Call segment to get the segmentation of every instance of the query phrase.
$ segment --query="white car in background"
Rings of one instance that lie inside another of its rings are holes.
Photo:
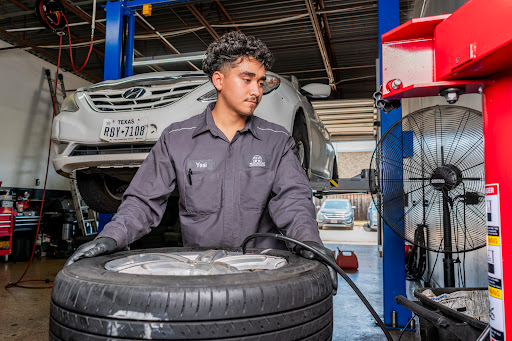
[[[138,75],[114,81],[106,81],[84,88],[79,89],[64,100],[59,115],[55,117],[52,138],[56,154],[53,160],[54,169],[60,174],[69,177],[75,171],[80,193],[89,207],[99,212],[116,212],[124,191],[164,129],[172,123],[182,121],[199,114],[205,109],[208,103],[216,100],[216,90],[203,72],[161,72]],[[269,72],[265,83],[263,98],[254,114],[259,117],[282,126],[290,132],[296,141],[298,158],[312,183],[330,180],[337,171],[334,150],[327,130],[314,111],[308,98],[326,98],[330,93],[329,86],[322,84],[309,84],[301,88],[295,77],[286,78]]]

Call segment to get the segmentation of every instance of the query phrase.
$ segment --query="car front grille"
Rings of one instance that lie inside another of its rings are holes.
[[[84,145],[76,147],[70,155],[71,156],[83,156],[113,154],[122,154],[145,153],[149,153],[153,146],[153,144],[116,144],[118,145],[98,146],[86,146]]]
[[[187,79],[167,84],[159,84],[138,86],[134,86],[126,88],[103,88],[96,90],[85,90],[87,100],[94,110],[102,112],[120,112],[144,110],[153,109],[163,107],[170,105],[194,90],[198,87],[205,83],[205,79]],[[128,99],[123,97],[124,92],[132,88],[143,88],[145,91],[144,95],[136,99]]]
[[[324,215],[326,219],[345,219],[345,220],[350,218],[351,217],[350,214],[342,213],[325,213]]]

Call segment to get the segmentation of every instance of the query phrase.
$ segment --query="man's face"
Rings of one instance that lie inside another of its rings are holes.
[[[239,115],[247,117],[253,114],[263,95],[263,86],[265,79],[266,72],[262,63],[253,59],[244,58],[235,62],[235,67],[231,68],[228,66],[221,70],[217,76],[212,79],[214,84],[218,91],[218,100],[222,100],[226,106],[235,112]]]

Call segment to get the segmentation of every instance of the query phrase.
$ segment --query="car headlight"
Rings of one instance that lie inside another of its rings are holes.
[[[217,98],[217,90],[215,89],[212,90],[203,95],[198,98],[197,97],[197,101],[204,102],[211,102],[216,100]]]
[[[75,112],[79,110],[79,106],[77,104],[75,98],[75,93],[72,94],[67,96],[62,103],[60,110],[60,111]]]
[[[324,214],[322,213],[318,213],[317,218],[318,221],[322,221],[326,219]]]

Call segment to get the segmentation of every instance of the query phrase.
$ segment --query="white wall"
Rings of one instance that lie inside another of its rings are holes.
[[[25,51],[18,49],[0,51],[0,175],[3,187],[10,187],[42,189],[44,184],[52,114],[51,97],[44,71],[45,67],[51,70],[53,78],[57,67]],[[58,190],[69,190],[69,181],[57,174],[50,163],[47,189]],[[67,72],[63,72],[64,82],[66,89],[75,89],[79,87],[90,85],[91,83]],[[12,45],[0,40],[0,47],[7,47]],[[36,187],[36,179],[40,179],[40,184]],[[59,102],[63,98],[59,96]]]
[[[488,283],[487,274],[487,248],[484,247],[478,250],[466,253],[465,257],[466,287],[487,287]],[[448,105],[443,97],[438,96],[436,97],[415,98],[402,100],[403,112],[403,116],[422,108],[438,105]],[[428,268],[425,275],[426,278],[432,273],[432,285],[436,287],[444,287],[443,260],[443,254],[439,254],[435,269],[432,269],[438,253],[428,252]],[[466,107],[482,112],[482,99],[480,94],[473,94],[471,95],[463,95],[455,105]],[[459,264],[455,264],[455,274],[456,278],[459,268]],[[464,261],[464,254],[459,255],[461,261]],[[458,280],[456,280],[456,285],[461,286]],[[458,256],[454,254],[453,256],[454,260]]]

